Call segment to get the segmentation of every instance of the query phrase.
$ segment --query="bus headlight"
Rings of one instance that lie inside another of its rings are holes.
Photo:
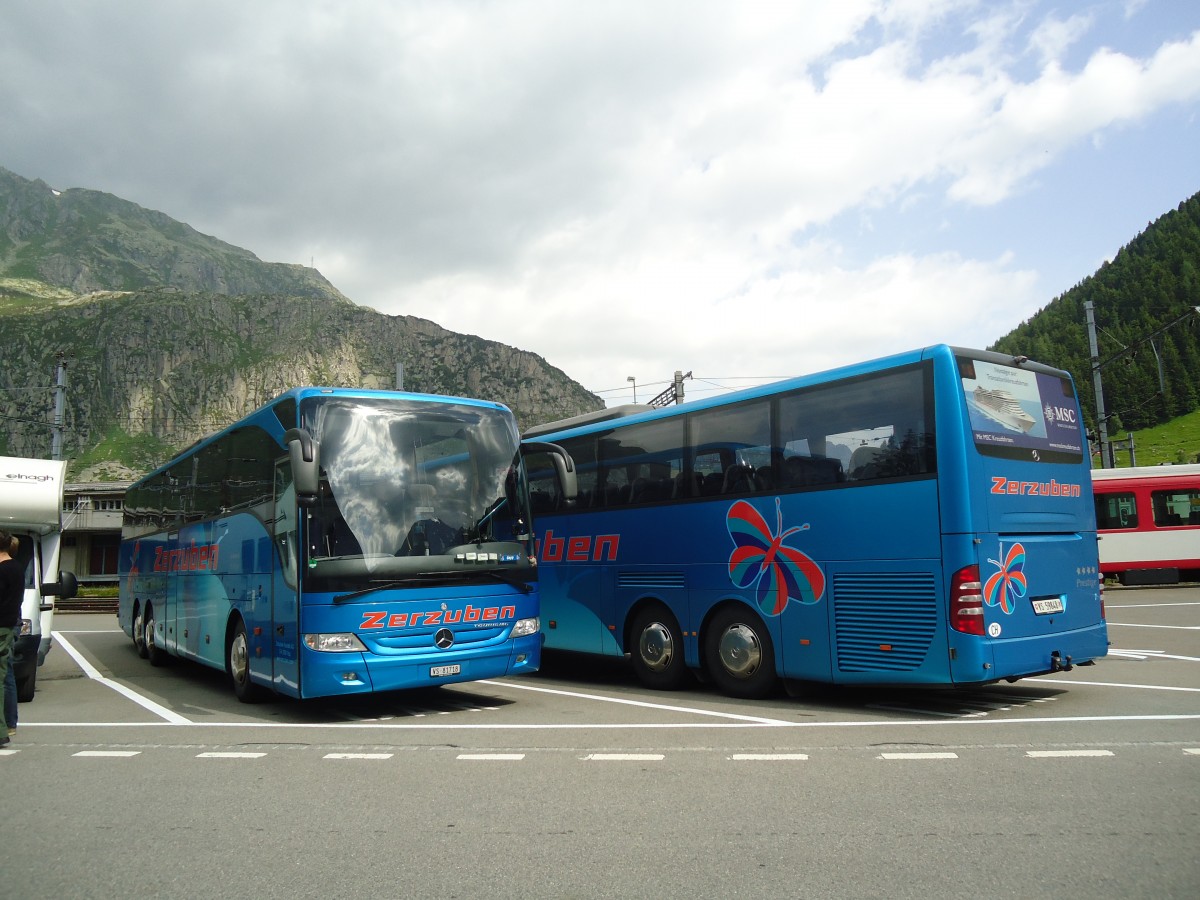
[[[510,637],[515,638],[525,636],[538,632],[540,625],[540,619],[536,617],[519,620],[515,622]]]
[[[302,639],[308,648],[315,651],[330,652],[365,652],[366,648],[354,633],[319,633],[317,634],[305,634]]]

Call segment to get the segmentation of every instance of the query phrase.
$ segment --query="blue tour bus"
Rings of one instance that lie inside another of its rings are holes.
[[[536,671],[540,661],[539,602],[524,453],[537,448],[557,461],[556,490],[574,494],[569,460],[550,444],[522,445],[512,413],[499,403],[399,392],[306,387],[290,390],[235,424],[201,441],[132,486],[125,496],[118,619],[140,654],[158,666],[173,654],[228,672],[238,698],[251,702],[270,690],[298,699],[398,689]]]
[[[546,648],[630,657],[638,677],[652,688],[677,689],[698,672],[735,697],[763,696],[777,680],[847,684],[974,685],[1069,669],[1106,655],[1107,644],[1088,456],[1078,401],[1070,374],[1021,358],[942,345],[668,408],[624,407],[539,426],[524,435],[560,445],[574,459],[579,501],[570,506],[556,486],[553,467],[534,464],[531,475]]]

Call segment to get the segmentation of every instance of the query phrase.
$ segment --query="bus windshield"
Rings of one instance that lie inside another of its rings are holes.
[[[428,403],[400,398],[384,403],[336,397],[307,399],[302,407],[302,419],[318,438],[321,482],[315,504],[307,510],[307,568],[312,575],[378,574],[386,576],[430,572],[457,572],[527,564],[530,529],[518,433],[512,415],[506,409],[450,404],[431,408]]]

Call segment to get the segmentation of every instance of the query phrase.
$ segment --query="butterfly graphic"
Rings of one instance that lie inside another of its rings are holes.
[[[1023,569],[1026,557],[1025,550],[1020,542],[1012,544],[1005,556],[1002,542],[1000,548],[1004,561],[988,559],[998,570],[988,578],[984,586],[984,601],[989,606],[999,605],[1005,614],[1012,614],[1017,599],[1025,596],[1027,589],[1027,581]]]
[[[756,585],[756,602],[763,612],[772,616],[781,614],[790,599],[808,605],[818,602],[823,595],[825,587],[825,574],[809,556],[782,543],[786,538],[809,528],[808,523],[784,531],[779,497],[775,499],[777,522],[774,532],[759,512],[747,501],[738,501],[731,506],[727,514],[726,526],[735,546],[729,558],[729,575],[735,585],[743,589]]]

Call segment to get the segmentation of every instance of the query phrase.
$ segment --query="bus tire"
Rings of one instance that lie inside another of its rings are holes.
[[[250,672],[250,652],[247,634],[244,623],[239,616],[236,621],[227,644],[226,660],[227,670],[236,696],[242,703],[257,703],[265,697],[266,691],[252,680]]]
[[[28,702],[33,701],[36,689],[37,667],[34,665],[26,676],[16,679],[16,689],[18,702]]]
[[[763,698],[774,688],[776,681],[773,644],[770,636],[760,618],[743,606],[733,605],[724,608],[715,615],[705,632],[705,664],[714,683],[727,695],[745,699]]]
[[[691,681],[691,674],[684,660],[683,636],[675,616],[663,605],[655,603],[640,610],[633,621],[630,633],[630,646],[632,663],[636,675],[643,685],[655,690],[679,690]]]
[[[139,657],[143,659],[147,658],[148,654],[144,626],[143,612],[140,605],[136,605],[131,629],[134,645]]]
[[[145,646],[146,656],[152,666],[157,667],[165,666],[168,662],[168,656],[165,650],[155,643],[154,636],[156,624],[153,607],[148,604],[144,617],[143,641]]]

